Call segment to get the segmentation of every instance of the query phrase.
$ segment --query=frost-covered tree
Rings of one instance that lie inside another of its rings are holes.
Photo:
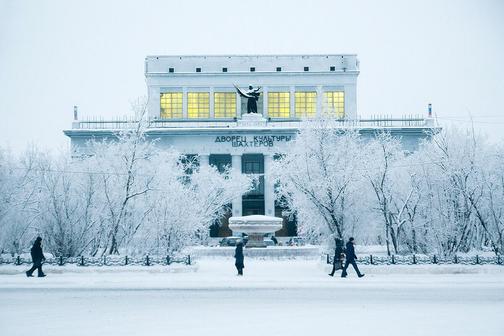
[[[86,172],[80,162],[73,162],[67,153],[62,153],[40,163],[38,169],[39,185],[36,211],[37,231],[45,237],[44,241],[47,250],[57,256],[73,256],[81,254],[90,244],[91,231],[98,218],[100,211],[96,208],[99,204],[96,195],[97,185],[93,175]]]
[[[152,143],[145,141],[144,137],[140,129],[119,133],[117,141],[94,142],[90,144],[93,156],[85,160],[100,172],[100,197],[103,201],[105,214],[102,253],[115,254],[119,253],[119,247],[133,227],[137,225],[135,221],[139,219],[133,216],[133,202],[153,189],[154,176],[150,164],[150,157],[154,155],[155,149]],[[140,219],[145,215],[140,213]],[[137,212],[142,210],[136,208]]]
[[[482,154],[481,141],[474,139],[471,133],[454,130],[448,132],[443,132],[433,137],[431,141],[423,146],[420,152],[421,157],[429,163],[429,169],[423,171],[423,180],[427,184],[428,204],[428,219],[431,224],[429,228],[433,234],[432,240],[436,243],[435,249],[446,255],[451,255],[457,252],[466,252],[474,245],[477,231],[473,208],[470,199],[480,193],[481,185],[477,180],[477,171]]]
[[[486,162],[478,172],[481,185],[481,194],[469,198],[471,204],[474,208],[478,223],[484,233],[484,239],[488,241],[493,251],[497,254],[504,252],[504,151],[502,145],[495,148],[494,152],[488,154],[488,156],[493,156],[491,160],[485,160]]]
[[[25,247],[32,239],[35,234],[39,231],[38,226],[38,200],[43,196],[41,192],[41,167],[48,161],[48,156],[39,151],[36,147],[30,146],[27,150],[18,157],[11,154],[7,151],[2,151],[0,166],[1,181],[0,186],[2,194],[0,201],[0,249],[8,251],[13,254],[22,252]]]
[[[332,119],[319,119],[312,121],[306,121],[304,126],[295,140],[289,144],[285,154],[274,164],[272,173],[277,181],[277,196],[291,211],[295,211],[298,221],[298,233],[312,238],[322,236],[326,238],[330,236],[343,238],[350,225],[347,220],[355,213],[354,203],[358,195],[359,183],[361,176],[359,171],[363,166],[363,153],[362,149],[365,145],[356,132],[340,130]]]
[[[430,201],[432,221],[431,230],[437,234],[433,237],[437,244],[436,249],[447,255],[468,251],[474,248],[478,249],[488,245],[497,253],[499,249],[499,236],[502,236],[502,223],[499,219],[499,214],[503,208],[503,195],[499,190],[500,181],[502,174],[502,154],[501,147],[491,144],[483,137],[475,134],[470,130],[450,129],[434,137],[431,143],[423,146],[420,153],[432,163],[431,168],[424,177],[425,182],[428,186]]]
[[[157,253],[165,253],[172,254],[180,251],[185,247],[203,242],[208,236],[210,226],[227,211],[226,206],[235,198],[250,190],[254,179],[244,175],[232,169],[227,170],[221,174],[214,167],[208,166],[199,166],[197,162],[181,160],[177,152],[164,152],[155,161],[161,158],[164,173],[159,175],[156,181],[156,188],[150,192],[148,197],[152,210],[147,219],[150,224],[146,226],[140,236],[150,236],[155,244],[151,244],[149,248]]]
[[[395,253],[399,253],[399,246],[401,241],[400,237],[403,230],[403,226],[408,220],[408,214],[411,216],[412,212],[408,213],[407,209],[414,209],[408,206],[416,189],[411,187],[411,182],[407,176],[409,172],[400,164],[406,162],[405,153],[402,147],[399,139],[392,137],[388,132],[379,132],[368,146],[366,161],[367,161],[366,168],[363,172],[372,187],[373,193],[376,197],[377,208],[382,216],[385,230],[385,240],[388,254],[391,255],[390,246],[391,243]]]

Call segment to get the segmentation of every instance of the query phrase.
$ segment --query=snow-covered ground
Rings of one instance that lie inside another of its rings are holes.
[[[364,335],[504,335],[504,266],[423,265],[419,266],[361,266],[367,277],[358,279],[352,269],[347,279],[329,277],[327,266],[312,260],[291,260],[275,261],[246,259],[245,277],[236,277],[232,259],[201,259],[196,266],[154,267],[95,267],[59,266],[46,267],[47,278],[26,278],[22,272],[24,268],[16,266],[0,266],[0,335],[27,335],[32,332],[42,335],[221,335],[229,334],[250,335],[316,335],[324,333]]]

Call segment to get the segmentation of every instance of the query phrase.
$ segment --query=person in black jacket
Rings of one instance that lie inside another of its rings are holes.
[[[235,261],[235,265],[237,269],[239,277],[243,275],[244,262],[243,247],[243,243],[240,241],[237,245],[235,251],[235,256],[234,254]]]
[[[346,244],[346,258],[345,265],[342,272],[341,277],[344,277],[343,278],[347,276],[347,269],[350,263],[353,266],[359,278],[363,277],[366,274],[361,274],[357,266],[356,261],[357,257],[355,253],[354,242],[354,238],[350,237],[348,242]]]
[[[27,277],[33,277],[32,273],[37,269],[38,269],[38,277],[43,277],[47,276],[43,273],[42,268],[42,262],[45,261],[45,257],[43,253],[41,243],[42,243],[42,239],[41,237],[37,237],[31,249],[31,255],[33,263],[33,265],[31,269],[25,272]]]
[[[343,248],[343,242],[340,238],[336,238],[335,241],[335,251],[333,261],[333,267],[331,273],[329,273],[329,276],[334,276],[335,271],[343,268],[342,265],[344,257]]]

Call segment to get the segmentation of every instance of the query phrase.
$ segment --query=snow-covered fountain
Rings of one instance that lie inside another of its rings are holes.
[[[274,233],[282,228],[282,218],[260,215],[251,215],[249,216],[233,217],[229,218],[229,228],[235,232],[240,232],[248,235],[248,241],[246,247],[267,247],[263,239],[264,235],[270,233]]]

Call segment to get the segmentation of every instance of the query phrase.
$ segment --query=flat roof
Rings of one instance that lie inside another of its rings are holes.
[[[358,72],[359,64],[356,54],[310,54],[282,55],[277,55],[160,55],[146,56],[145,61],[146,66],[145,69],[146,74],[167,73],[197,73],[258,72],[324,72],[328,73],[339,72]]]
[[[154,57],[161,58],[174,58],[172,57],[178,58],[182,57],[184,58],[193,57],[197,58],[200,57],[204,58],[219,57],[219,58],[226,57],[332,57],[357,56],[357,54],[351,53],[342,53],[340,54],[209,54],[205,55],[201,54],[197,55],[182,54],[166,55],[147,55],[146,58]]]

